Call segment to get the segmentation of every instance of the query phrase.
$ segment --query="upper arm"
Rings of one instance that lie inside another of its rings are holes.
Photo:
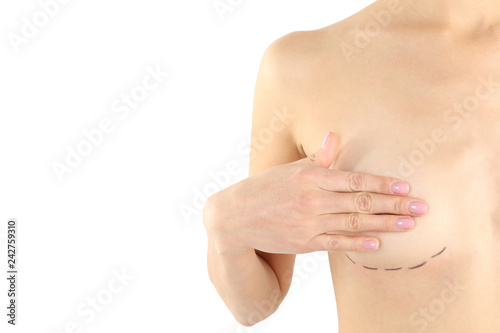
[[[290,79],[288,52],[291,35],[287,35],[270,45],[263,56],[259,70],[255,91],[252,122],[250,162],[250,175],[258,173],[270,167],[295,161],[302,157],[294,135],[294,120],[297,110],[295,109],[297,105],[294,101],[293,83]],[[261,256],[270,266],[276,275],[282,292],[282,298],[286,295],[290,287],[295,259],[295,255],[266,253],[256,250],[257,254]]]

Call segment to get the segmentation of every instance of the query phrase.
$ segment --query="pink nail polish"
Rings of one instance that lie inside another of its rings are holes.
[[[410,189],[408,184],[400,182],[399,182],[392,184],[391,188],[393,192],[393,193],[403,195],[408,194]]]
[[[408,209],[410,213],[420,215],[426,214],[427,210],[427,206],[425,203],[417,202],[413,201],[415,202],[410,202]]]
[[[322,148],[325,147],[326,143],[327,144],[330,134],[330,133],[329,131],[327,135],[326,135],[322,144]]]
[[[414,220],[411,218],[398,218],[397,220],[396,218],[395,224],[398,229],[413,229],[414,227]]]
[[[374,250],[378,249],[378,242],[369,240],[364,242],[364,248],[367,250]]]

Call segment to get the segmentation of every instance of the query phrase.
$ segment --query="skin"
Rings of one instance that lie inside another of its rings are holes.
[[[390,22],[370,36],[368,43],[356,46],[357,32],[375,20],[373,14],[394,9],[392,0],[377,2],[345,20],[319,30],[289,34],[271,45],[263,57],[256,86],[252,136],[254,148],[251,155],[250,178],[210,197],[203,214],[208,237],[208,268],[211,280],[235,318],[244,325],[252,325],[275,312],[289,289],[295,254],[324,250],[328,251],[337,304],[340,332],[500,332],[500,285],[497,278],[500,274],[500,211],[498,205],[500,194],[500,159],[497,154],[500,141],[500,7],[495,1],[401,1],[390,17]],[[285,109],[292,116],[284,128],[274,131],[273,140],[262,146],[262,132],[270,128],[277,110]],[[408,211],[409,202],[423,201],[429,206],[427,214],[413,214]],[[398,230],[394,223],[397,217],[414,217],[414,229]],[[407,196],[391,192],[391,185],[402,181],[412,185]],[[363,247],[365,241],[377,242],[378,250],[368,250]],[[325,146],[319,149],[325,133],[332,131]]]

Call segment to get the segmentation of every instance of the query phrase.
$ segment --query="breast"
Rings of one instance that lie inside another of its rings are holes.
[[[337,159],[332,168],[339,170],[347,170],[393,177],[407,181],[412,186],[409,196],[424,199],[430,208],[425,216],[417,218],[414,230],[403,233],[390,233],[372,232],[361,234],[377,237],[380,241],[379,251],[367,253],[346,252],[344,259],[367,270],[384,270],[391,271],[421,269],[425,267],[439,267],[439,261],[448,260],[462,253],[481,252],[483,246],[492,241],[492,235],[498,235],[500,217],[498,206],[500,195],[500,163],[498,158],[500,147],[495,144],[497,133],[489,135],[473,133],[474,125],[470,124],[458,130],[441,126],[428,126],[423,129],[399,124],[392,128],[400,128],[389,133],[384,125],[378,129],[368,128],[352,135],[347,135],[342,142]]]
[[[380,250],[369,253],[347,252],[340,257],[351,264],[379,269],[393,269],[428,268],[438,261],[453,260],[460,257],[492,255],[488,248],[500,248],[500,232],[500,89],[491,89],[477,76],[488,77],[490,71],[476,69],[456,74],[450,68],[450,76],[432,75],[440,72],[440,67],[425,71],[413,66],[399,68],[399,72],[384,63],[379,64],[383,70],[377,70],[377,66],[353,68],[329,81],[324,79],[309,99],[314,108],[298,118],[297,135],[306,155],[315,152],[325,132],[334,131],[339,138],[339,152],[332,169],[354,171],[397,178],[407,181],[411,186],[410,196],[424,199],[430,208],[425,216],[417,218],[414,230],[402,233],[364,233],[380,240]],[[500,74],[494,72],[494,81],[500,81]]]

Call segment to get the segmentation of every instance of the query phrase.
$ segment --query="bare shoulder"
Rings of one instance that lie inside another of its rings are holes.
[[[287,154],[278,160],[269,156],[276,156],[275,152],[266,153],[265,159],[274,163],[286,163],[289,158],[294,160],[305,157],[298,134],[302,127],[302,121],[310,107],[318,91],[317,86],[329,76],[333,70],[330,65],[336,62],[333,58],[342,56],[339,50],[333,47],[331,37],[334,33],[329,29],[319,29],[311,31],[298,31],[290,33],[276,40],[267,48],[261,61],[257,82],[255,89],[252,133],[257,137],[260,131],[272,122],[272,117],[276,115],[276,110],[286,113],[289,120],[286,125],[286,130],[279,133],[280,140],[274,135],[274,142],[279,143],[278,151],[283,152],[285,146],[291,152],[296,152]],[[265,151],[258,153],[263,156]],[[333,53],[337,53],[336,57]]]
[[[261,71],[266,75],[270,75],[286,88],[296,92],[300,90],[307,93],[307,88],[325,79],[344,76],[347,70],[351,71],[357,69],[352,64],[353,59],[362,63],[366,56],[374,56],[373,52],[385,47],[380,42],[389,42],[385,37],[397,24],[398,14],[403,9],[395,5],[388,7],[374,3],[353,15],[331,25],[314,30],[292,32],[276,40],[267,48],[262,61]]]
[[[311,76],[315,76],[324,71],[325,66],[335,69],[345,67],[356,59],[363,62],[367,55],[376,56],[371,52],[384,51],[393,47],[394,37],[400,42],[408,37],[408,27],[418,25],[419,19],[409,3],[399,0],[394,0],[381,3],[375,2],[356,13],[338,22],[316,30],[306,31],[299,31],[288,34],[275,41],[267,50],[266,55],[282,72],[288,74],[287,78],[306,79]]]
[[[282,65],[286,68],[291,65],[306,64],[319,65],[325,58],[345,63],[345,46],[359,49],[367,47],[371,40],[376,39],[381,33],[400,28],[401,14],[409,11],[408,6],[403,5],[402,1],[396,0],[383,4],[376,2],[346,18],[325,27],[314,30],[292,32],[276,40],[268,49],[265,55],[286,61]]]
[[[264,55],[262,63],[265,70],[270,72],[278,78],[291,83],[316,78],[319,71],[320,73],[325,66],[325,62],[330,63],[341,60],[342,54],[339,43],[342,41],[342,31],[334,26],[308,31],[298,31],[292,32],[274,41],[267,49]]]
[[[258,136],[259,131],[270,123],[274,114],[274,110],[285,110],[291,119],[287,124],[286,131],[279,132],[281,137],[279,151],[283,151],[283,145],[291,143],[290,150],[298,151],[299,155],[294,154],[295,159],[304,157],[306,155],[302,147],[302,138],[305,124],[303,120],[318,111],[317,104],[325,90],[334,79],[339,81],[346,71],[345,66],[346,62],[344,58],[340,47],[343,37],[347,33],[349,22],[342,21],[320,29],[305,31],[298,31],[292,32],[274,41],[266,50],[262,58],[255,90],[253,120],[253,135]],[[283,163],[293,154],[289,154],[278,161],[270,158],[271,152],[265,156],[266,160]],[[261,151],[259,155],[265,155]]]
[[[298,31],[292,32],[274,41],[266,50],[261,62],[256,89],[257,104],[261,98],[271,99],[275,108],[286,108],[300,119],[300,114],[311,107],[311,100],[317,96],[319,86],[336,77],[340,77],[346,63],[344,59],[340,45],[345,24],[339,23],[324,28],[308,31]]]

